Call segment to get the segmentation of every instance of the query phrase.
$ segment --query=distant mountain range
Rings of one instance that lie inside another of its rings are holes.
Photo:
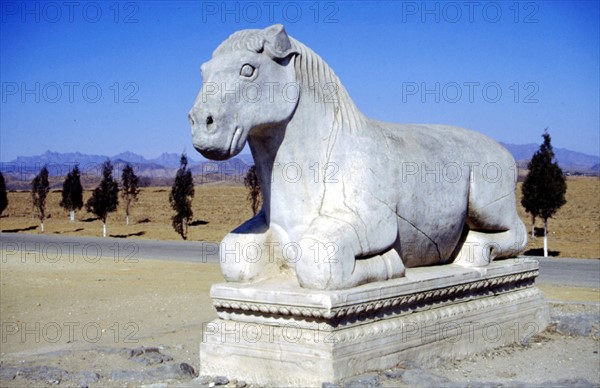
[[[0,163],[0,169],[4,174],[23,181],[29,180],[35,176],[43,165],[47,165],[51,176],[64,176],[77,163],[82,172],[99,171],[99,166],[108,158],[118,170],[124,163],[130,163],[139,176],[144,177],[165,179],[174,177],[180,162],[180,154],[174,153],[164,153],[155,159],[149,159],[129,151],[122,152],[112,157],[101,155],[90,155],[77,152],[71,153],[61,153],[48,151],[40,155],[34,156],[21,156],[12,161]],[[215,162],[204,159],[195,160],[188,156],[188,163],[193,175],[208,175],[233,176],[244,174],[253,162],[252,155],[245,153],[226,161]],[[600,157],[581,153],[561,148],[554,148],[556,159],[561,167],[565,172],[596,173],[600,172]],[[540,146],[536,144],[515,145],[502,143],[513,155],[518,162],[520,166],[526,166],[526,163]]]
[[[104,155],[90,155],[77,152],[71,153],[61,153],[48,151],[40,155],[34,156],[21,156],[9,162],[0,162],[0,170],[7,179],[7,188],[12,189],[28,189],[30,182],[45,164],[49,170],[51,188],[62,188],[62,178],[78,163],[82,176],[82,184],[88,188],[96,184],[101,176],[101,166],[106,160],[110,160],[113,165],[116,177],[120,177],[120,172],[126,163],[130,163],[134,169],[135,173],[141,178],[145,186],[170,186],[180,164],[180,154],[174,153],[164,153],[155,159],[149,159],[129,151],[123,152],[112,157]],[[241,154],[236,157],[225,161],[194,160],[188,156],[188,166],[194,175],[203,177],[196,183],[205,183],[223,181],[243,182],[243,176],[254,161],[250,154]]]
[[[600,157],[573,151],[562,148],[554,148],[555,158],[562,169],[566,172],[581,172],[583,173],[598,172],[600,164]],[[520,145],[501,143],[504,146],[511,152],[516,161],[520,162],[529,161],[533,155],[539,148],[539,144],[528,144]]]
[[[126,151],[111,157],[104,155],[97,155],[83,154],[78,152],[70,153],[62,153],[47,151],[45,153],[35,156],[20,156],[10,162],[1,163],[4,165],[15,165],[37,167],[41,168],[43,164],[52,165],[73,165],[77,163],[81,166],[96,164],[100,164],[109,159],[113,164],[120,163],[129,163],[137,165],[152,165],[164,167],[178,167],[180,162],[180,154],[172,153],[164,153],[157,158],[149,159],[129,151]],[[190,166],[201,163],[201,161],[195,161],[188,156],[188,162]]]

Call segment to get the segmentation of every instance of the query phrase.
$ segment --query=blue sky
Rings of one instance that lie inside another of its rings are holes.
[[[164,152],[187,152],[194,158],[199,157],[192,148],[187,114],[201,85],[200,65],[210,58],[212,51],[234,31],[247,28],[263,28],[275,23],[283,23],[289,34],[315,50],[334,69],[361,110],[370,117],[386,121],[409,123],[442,123],[472,128],[507,144],[541,143],[543,130],[548,126],[554,146],[596,155],[600,154],[600,53],[599,2],[575,2],[423,2],[419,1],[301,2],[266,1],[236,2],[209,1],[189,2],[19,2],[1,2],[0,41],[0,78],[2,89],[0,116],[0,160],[7,162],[20,155],[37,155],[47,150],[112,155],[128,150],[152,159]]]

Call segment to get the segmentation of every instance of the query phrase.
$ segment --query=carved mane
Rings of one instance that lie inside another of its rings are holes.
[[[331,118],[332,122],[330,127],[332,130],[331,134],[335,137],[340,130],[355,133],[359,128],[364,126],[365,117],[359,110],[337,76],[331,68],[321,57],[308,47],[293,38],[289,37],[293,51],[297,53],[295,64],[296,78],[301,87],[301,98],[313,99],[311,102],[325,105],[327,116]],[[263,30],[243,30],[234,33],[213,51],[213,57],[228,52],[244,50],[260,53],[264,52],[265,44],[269,44],[266,39]]]

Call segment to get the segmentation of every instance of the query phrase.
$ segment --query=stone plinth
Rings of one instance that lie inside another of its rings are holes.
[[[225,375],[251,383],[296,386],[319,386],[324,382],[334,383],[355,375],[393,367],[403,360],[411,360],[427,367],[443,361],[518,342],[545,329],[549,321],[548,308],[543,295],[533,284],[538,274],[538,261],[522,258],[495,262],[485,268],[474,269],[451,265],[408,269],[404,278],[383,282],[376,282],[345,290],[331,291],[306,290],[299,287],[292,277],[282,277],[254,284],[217,284],[212,287],[211,296],[220,318],[206,325],[200,349],[200,373],[204,375]]]

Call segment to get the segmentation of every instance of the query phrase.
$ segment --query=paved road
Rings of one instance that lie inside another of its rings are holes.
[[[0,233],[0,247],[2,251],[2,259],[10,255],[18,255],[23,259],[34,259],[55,261],[59,255],[80,255],[92,261],[100,257],[112,258],[116,260],[147,259],[169,260],[202,263],[218,263],[218,244],[201,242],[138,240],[131,240],[112,238],[100,238],[13,233]],[[600,260],[593,259],[545,258],[538,258],[540,263],[540,275],[536,282],[546,284],[600,288]]]
[[[2,259],[11,255],[17,255],[22,259],[56,261],[59,255],[69,255],[82,256],[86,259],[92,261],[96,260],[100,257],[112,258],[116,260],[154,259],[206,263],[218,263],[218,244],[202,242],[170,241],[142,240],[131,240],[115,238],[102,238],[13,233],[0,233],[0,247],[2,251]]]
[[[600,288],[600,260],[596,259],[548,258],[538,258],[540,265],[540,275],[536,282],[543,284],[548,284]]]

